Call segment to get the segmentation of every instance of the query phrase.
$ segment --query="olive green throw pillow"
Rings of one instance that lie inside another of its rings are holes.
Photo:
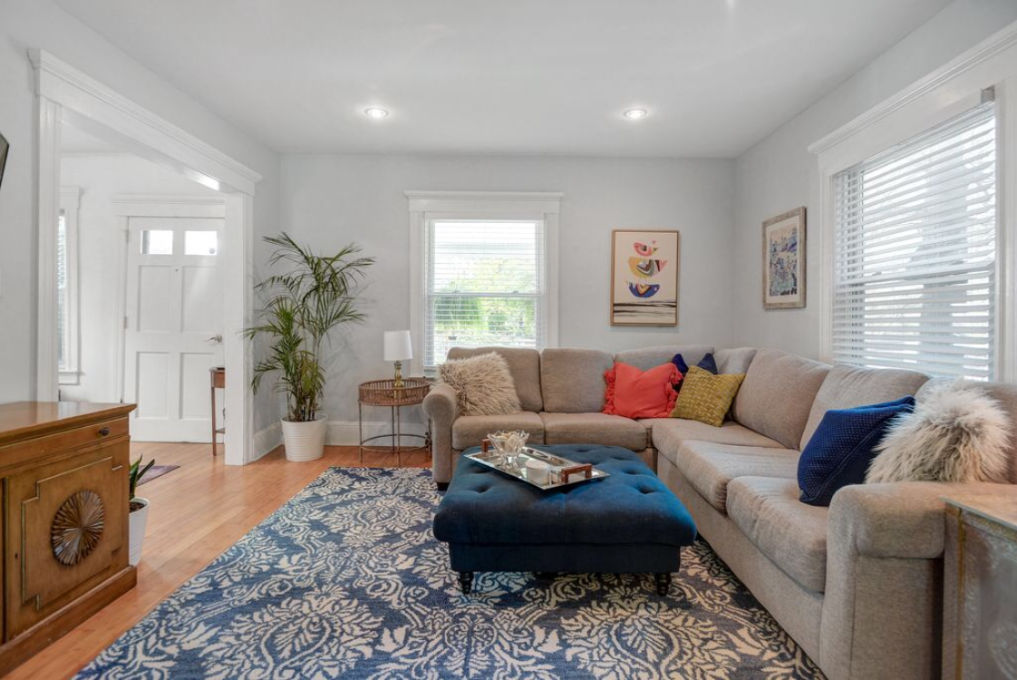
[[[671,417],[695,420],[717,427],[721,426],[734,398],[746,374],[724,374],[714,375],[697,366],[691,366],[684,378],[683,385]]]

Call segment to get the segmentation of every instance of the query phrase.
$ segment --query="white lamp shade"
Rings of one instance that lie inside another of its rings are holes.
[[[383,345],[384,361],[400,361],[412,359],[412,344],[410,330],[399,330],[397,331],[385,331]]]

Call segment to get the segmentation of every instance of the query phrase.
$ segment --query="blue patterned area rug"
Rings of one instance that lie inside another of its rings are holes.
[[[818,669],[702,542],[684,550],[683,565],[668,597],[656,596],[652,576],[577,574],[540,582],[530,573],[478,574],[473,596],[463,596],[449,567],[446,547],[432,538],[431,521],[439,499],[428,471],[409,469],[333,469],[321,476],[153,610],[81,671],[78,678],[294,678],[469,678],[526,679],[594,678],[607,680],[669,678],[818,678]]]

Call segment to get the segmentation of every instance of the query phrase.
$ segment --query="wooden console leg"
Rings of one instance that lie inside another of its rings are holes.
[[[656,573],[655,576],[656,590],[658,595],[662,596],[666,596],[669,592],[671,580],[671,573]]]
[[[457,573],[461,589],[464,594],[471,594],[474,576],[473,572],[467,571]]]

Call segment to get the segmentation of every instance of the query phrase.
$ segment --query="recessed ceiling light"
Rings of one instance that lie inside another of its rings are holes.
[[[385,118],[389,115],[389,111],[383,108],[373,106],[365,109],[364,114],[369,118],[373,120],[380,120]]]
[[[632,108],[624,111],[623,115],[627,120],[634,121],[644,119],[648,114],[648,110],[641,108]]]

